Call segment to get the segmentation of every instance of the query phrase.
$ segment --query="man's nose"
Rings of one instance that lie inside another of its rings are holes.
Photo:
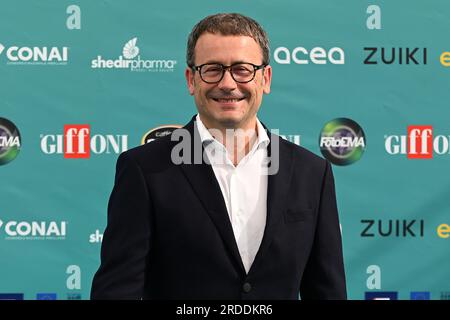
[[[220,89],[227,90],[231,90],[236,89],[237,85],[236,81],[233,78],[231,74],[231,70],[230,69],[226,69],[224,73],[223,77],[219,83],[218,82],[218,86]]]

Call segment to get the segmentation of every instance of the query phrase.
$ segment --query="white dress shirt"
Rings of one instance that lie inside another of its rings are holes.
[[[247,155],[235,167],[224,145],[214,138],[197,115],[196,122],[198,131],[207,156],[221,189],[233,230],[236,241],[243,264],[247,273],[251,267],[261,243],[266,223],[267,205],[267,188],[268,184],[267,167],[267,147],[270,141],[264,128],[257,118],[257,140]]]

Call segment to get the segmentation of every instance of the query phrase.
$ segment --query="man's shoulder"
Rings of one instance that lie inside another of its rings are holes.
[[[127,159],[136,163],[145,171],[160,171],[164,170],[173,164],[171,160],[171,155],[173,147],[177,141],[171,141],[171,135],[159,138],[153,141],[130,149],[122,153],[119,158],[119,162],[121,159]]]
[[[191,136],[194,129],[194,116],[186,125],[181,128],[175,130],[170,134],[156,139],[143,145],[132,148],[121,154],[119,158],[118,162],[128,159],[135,162],[146,172],[159,172],[175,165],[172,159],[172,154],[174,147],[188,135]],[[177,136],[174,140],[172,137],[176,131]]]

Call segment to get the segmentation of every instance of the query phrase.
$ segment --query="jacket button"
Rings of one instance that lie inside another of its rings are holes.
[[[249,293],[250,292],[252,288],[250,283],[246,282],[246,284],[245,282],[242,288],[245,293]]]

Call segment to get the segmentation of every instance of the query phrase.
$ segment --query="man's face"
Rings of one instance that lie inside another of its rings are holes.
[[[188,67],[185,73],[190,94],[194,96],[198,111],[202,120],[207,127],[220,129],[231,128],[253,129],[255,125],[256,115],[262,101],[262,95],[270,93],[271,75],[271,67],[267,66],[264,70],[257,70],[254,79],[247,83],[237,83],[232,77],[228,69],[219,83],[209,84],[201,79],[198,71],[194,71]],[[204,33],[198,39],[195,49],[195,66],[207,63],[219,63],[227,66],[239,62],[243,62],[262,65],[262,51],[259,45],[253,38],[246,36],[225,36],[218,34]],[[235,99],[227,101],[223,99]]]

